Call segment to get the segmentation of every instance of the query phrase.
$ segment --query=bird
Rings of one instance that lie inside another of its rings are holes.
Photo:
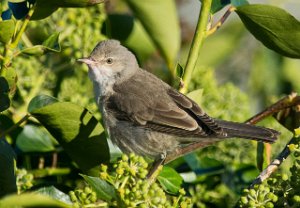
[[[110,39],[99,42],[88,57],[77,60],[88,65],[88,75],[93,84],[95,99],[101,113],[106,131],[113,144],[117,145],[126,154],[133,153],[153,159],[162,161],[170,154],[179,149],[195,143],[212,143],[226,139],[235,137],[249,139],[270,143],[274,143],[280,133],[273,129],[256,126],[250,124],[240,123],[212,118],[195,102],[166,83],[151,73],[145,70],[140,67],[134,54],[117,40]]]

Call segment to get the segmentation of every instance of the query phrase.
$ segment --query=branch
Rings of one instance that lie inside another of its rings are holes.
[[[206,38],[207,30],[207,26],[210,13],[211,6],[212,0],[203,0],[201,6],[200,12],[199,13],[199,17],[196,29],[191,46],[188,56],[187,61],[185,68],[185,72],[183,76],[183,86],[178,90],[182,93],[186,93],[188,88],[188,85],[191,79],[193,70],[194,70],[199,54],[200,48],[202,47],[204,39]]]
[[[291,152],[289,149],[289,145],[297,143],[298,138],[294,137],[289,141],[289,142],[278,156],[266,167],[252,183],[249,188],[253,188],[255,184],[260,184],[268,178],[270,177],[273,172],[275,172],[285,159],[289,156]]]

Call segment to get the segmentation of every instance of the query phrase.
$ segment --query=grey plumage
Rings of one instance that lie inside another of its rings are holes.
[[[222,139],[233,137],[239,137],[267,142],[274,142],[279,133],[271,129],[244,124],[214,119],[210,117],[193,101],[184,95],[180,93],[150,73],[144,70],[139,68],[135,56],[117,41],[113,40],[108,40],[99,43],[93,51],[90,57],[79,60],[89,65],[89,75],[94,84],[95,97],[103,116],[104,123],[109,135],[113,142],[124,152],[134,152],[138,154],[153,157],[158,157],[162,154],[166,154],[173,151],[177,148],[195,142],[218,141]]]

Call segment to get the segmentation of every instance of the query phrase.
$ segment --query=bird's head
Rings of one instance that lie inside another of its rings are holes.
[[[139,67],[136,59],[133,53],[132,53],[125,47],[121,45],[119,41],[115,40],[105,40],[98,43],[94,49],[89,57],[80,59],[77,61],[87,64],[89,68],[89,76],[92,81],[96,82],[102,86],[106,83],[114,84],[115,83],[130,77],[137,71]]]

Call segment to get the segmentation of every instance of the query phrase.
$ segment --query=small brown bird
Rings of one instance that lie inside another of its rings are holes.
[[[96,101],[102,114],[105,127],[110,138],[123,152],[128,153],[133,152],[137,154],[150,157],[155,159],[164,158],[176,149],[193,143],[218,141],[233,137],[238,137],[272,143],[280,133],[271,129],[240,123],[214,119],[210,117],[192,100],[179,92],[152,74],[140,68],[134,55],[126,48],[120,45],[119,41],[113,40],[107,40],[99,43],[94,49],[88,58],[84,58],[77,60],[88,65],[89,69],[89,77],[93,82]]]

